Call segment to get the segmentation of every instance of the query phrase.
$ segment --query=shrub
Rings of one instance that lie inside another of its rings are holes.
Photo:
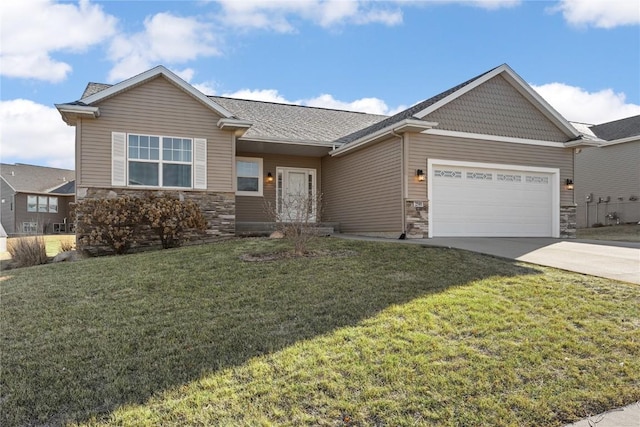
[[[207,223],[200,209],[196,203],[190,200],[184,201],[164,195],[162,196],[156,196],[152,195],[142,203],[141,212],[142,221],[149,226],[159,237],[164,249],[180,246],[189,237],[184,233],[188,230],[197,230],[202,231],[206,230]]]
[[[285,239],[292,243],[295,255],[302,256],[308,252],[307,248],[310,241],[319,235],[317,233],[323,205],[321,196],[314,198],[305,193],[290,195],[280,201],[279,206],[273,206],[269,201],[265,205],[265,210],[267,214],[275,223],[276,229],[282,233]]]
[[[25,267],[46,264],[48,260],[46,252],[46,245],[43,237],[33,236],[11,239],[9,240],[9,244],[7,249],[11,256],[13,261],[13,266],[18,267]]]
[[[139,231],[141,227],[141,203],[140,199],[125,195],[116,198],[94,199],[86,199],[77,203],[74,210],[79,238],[79,242],[84,245],[94,246],[107,245],[118,255],[127,253],[132,246],[136,243],[140,235]]]
[[[71,240],[62,240],[60,243],[60,248],[61,252],[65,252],[74,250],[75,248],[75,243]]]

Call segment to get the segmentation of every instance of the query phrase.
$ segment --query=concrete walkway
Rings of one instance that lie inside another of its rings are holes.
[[[548,238],[435,238],[431,239],[418,239],[423,245],[457,248],[561,269],[574,272],[623,281],[640,284],[640,243],[632,242],[614,242],[590,240],[564,240]]]
[[[565,270],[590,275],[640,284],[640,243],[630,242],[618,242],[591,240],[564,240],[548,238],[450,238],[410,239],[404,240],[375,238],[336,234],[339,238],[382,241],[461,249]],[[640,401],[627,406],[611,410],[601,414],[591,416],[565,427],[640,427]]]

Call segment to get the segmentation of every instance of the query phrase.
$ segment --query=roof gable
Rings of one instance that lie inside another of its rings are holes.
[[[211,109],[224,118],[232,118],[233,114],[203,94],[188,83],[163,66],[158,66],[138,75],[111,86],[103,85],[88,85],[83,96],[94,91],[96,92],[82,98],[82,103],[86,105],[91,105],[116,95],[122,92],[142,84],[159,76],[163,77]]]
[[[500,74],[499,74],[481,84],[444,104],[427,115],[423,119],[439,123],[436,129],[485,135],[489,135],[542,141],[565,142],[570,138],[563,129],[559,128],[557,122],[551,121],[536,105],[526,98]]]
[[[422,119],[446,105],[499,75],[527,100],[544,116],[556,126],[570,139],[578,138],[581,135],[571,126],[567,120],[563,117],[519,76],[506,63],[481,75],[463,87],[454,91],[416,114],[415,117]]]

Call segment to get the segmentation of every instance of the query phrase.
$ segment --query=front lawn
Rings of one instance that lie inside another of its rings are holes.
[[[314,246],[325,255],[311,258],[286,258],[269,262],[244,262],[241,255],[281,250],[285,242],[251,239],[125,256],[101,258],[1,272],[0,287],[2,354],[0,382],[0,425],[58,425],[66,423],[132,425],[560,425],[640,399],[640,290],[639,286],[518,263],[457,250],[390,243],[361,242],[325,238]]]
[[[606,240],[611,241],[619,241],[640,242],[640,224],[627,224],[623,225],[615,225],[600,227],[577,229],[576,232],[576,237],[579,239]]]

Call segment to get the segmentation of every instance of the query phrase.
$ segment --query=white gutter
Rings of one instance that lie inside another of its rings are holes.
[[[340,156],[345,154],[348,152],[361,147],[370,143],[376,142],[390,135],[403,133],[406,132],[421,132],[432,128],[438,125],[438,123],[409,118],[392,124],[369,135],[363,137],[352,142],[347,143],[329,153],[332,156]]]

